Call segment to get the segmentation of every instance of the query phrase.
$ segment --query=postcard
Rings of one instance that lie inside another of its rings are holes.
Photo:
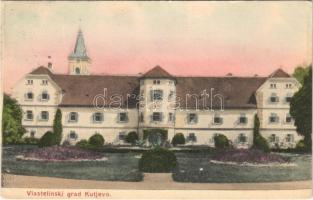
[[[312,185],[312,2],[307,1],[47,1],[2,1],[2,18],[1,25],[2,43],[1,60],[2,100],[1,197],[11,199],[226,199],[285,199],[310,198]]]

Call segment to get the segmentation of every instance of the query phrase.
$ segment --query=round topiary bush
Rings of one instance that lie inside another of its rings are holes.
[[[182,133],[179,133],[175,134],[172,140],[172,144],[175,146],[178,144],[185,144],[185,138],[183,134]]]
[[[39,147],[43,147],[52,146],[56,144],[56,138],[55,134],[50,131],[47,131],[40,139],[38,145]]]
[[[175,154],[167,149],[161,148],[155,148],[148,151],[144,152],[140,160],[139,161],[139,169],[144,172],[150,172],[154,173],[163,172],[171,172],[177,165],[177,160]]]
[[[228,148],[230,147],[230,143],[228,139],[225,135],[221,134],[217,134],[219,135],[215,135],[214,138],[214,143],[216,148],[219,149],[223,149]]]
[[[89,139],[88,143],[92,146],[96,147],[100,147],[104,145],[104,141],[105,141],[102,135],[97,133],[95,134],[89,138]]]
[[[139,136],[138,136],[137,132],[133,131],[131,132],[129,132],[125,138],[125,140],[127,143],[131,143],[133,145],[137,143],[135,142],[139,140]]]
[[[254,141],[254,143],[253,148],[256,149],[262,150],[264,152],[270,152],[270,150],[269,145],[267,141],[264,137],[260,135],[256,135]]]
[[[81,148],[83,148],[88,146],[88,141],[85,139],[83,139],[79,141],[74,145]]]

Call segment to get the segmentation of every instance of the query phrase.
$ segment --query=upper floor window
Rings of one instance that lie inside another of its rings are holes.
[[[33,120],[33,111],[29,110],[27,110],[26,113],[26,120]]]
[[[41,100],[44,101],[50,100],[49,99],[49,95],[47,91],[43,91],[45,92],[42,92],[41,96]]]
[[[286,137],[286,142],[292,142],[290,143],[294,142],[294,135],[290,134],[287,134]]]
[[[153,112],[152,119],[154,121],[162,121],[162,113],[160,112]]]
[[[153,80],[153,84],[158,85],[160,84],[160,80]]]
[[[118,114],[118,118],[119,122],[127,122],[128,120],[128,114],[125,112],[120,113]]]
[[[292,95],[291,94],[287,94],[286,98],[285,96],[285,101],[286,103],[290,103],[292,99]]]
[[[292,88],[292,84],[290,83],[288,83],[285,85],[287,89],[288,89]]]
[[[277,95],[275,94],[277,93],[272,93],[270,97],[270,101],[271,103],[275,103],[279,101],[279,99]]]
[[[170,91],[169,93],[168,100],[172,100],[174,97],[174,91]]]
[[[247,138],[245,134],[241,133],[240,133],[238,137],[238,142],[241,144],[243,144],[247,142]]]
[[[174,114],[173,113],[169,113],[168,118],[169,122],[173,122],[174,120]]]
[[[271,89],[276,89],[276,83],[271,83],[270,86]]]
[[[75,131],[70,131],[69,138],[69,139],[73,140],[77,140],[78,136]]]
[[[42,80],[42,85],[48,85],[48,80]]]
[[[239,118],[239,123],[242,124],[246,124],[247,122],[247,118],[245,114],[241,114]]]
[[[25,95],[26,100],[33,100],[33,98],[34,94],[31,92],[27,92]]]
[[[78,120],[78,113],[76,112],[70,112],[69,117],[69,121],[72,122],[77,122]]]
[[[124,132],[119,132],[119,139],[120,141],[124,141],[126,136],[126,133]]]
[[[290,114],[288,113],[287,113],[285,121],[287,123],[291,123],[292,122],[292,118]]]
[[[193,124],[197,123],[198,119],[197,114],[193,113],[189,113],[187,116],[187,121],[189,124]]]
[[[162,100],[163,98],[163,91],[161,90],[152,90],[151,93],[151,99],[152,101],[157,100]]]
[[[48,120],[49,119],[49,115],[48,111],[41,111],[41,120]]]
[[[216,124],[222,124],[223,122],[223,118],[219,115],[215,114],[217,115],[214,115],[213,123]]]
[[[94,113],[93,116],[93,121],[96,122],[102,122],[103,120],[103,114],[98,112],[96,113]]]
[[[33,80],[29,79],[28,79],[26,84],[28,85],[32,85],[33,84]]]
[[[279,118],[276,113],[271,113],[270,117],[269,118],[269,122],[271,123],[275,123],[279,122]]]

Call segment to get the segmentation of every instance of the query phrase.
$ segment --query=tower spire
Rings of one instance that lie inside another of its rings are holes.
[[[77,36],[75,45],[74,50],[69,56],[69,59],[76,59],[89,60],[86,49],[83,35],[82,30],[79,28]]]

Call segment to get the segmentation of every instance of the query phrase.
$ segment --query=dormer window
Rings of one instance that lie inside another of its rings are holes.
[[[34,96],[32,92],[27,92],[25,95],[26,100],[33,100],[33,96]]]
[[[28,79],[26,84],[29,85],[33,85],[33,80],[29,79]]]
[[[276,83],[271,83],[270,86],[271,89],[276,89]]]
[[[286,86],[287,90],[288,89],[292,88],[292,84],[291,83],[287,83]]]
[[[48,80],[42,80],[42,85],[48,85]]]
[[[103,121],[103,114],[98,112],[96,113],[94,113],[93,116],[93,121],[99,123]]]
[[[270,117],[269,118],[269,122],[272,123],[278,123],[279,122],[279,118],[276,113],[271,113]]]
[[[246,124],[247,122],[247,118],[245,114],[241,114],[239,118],[239,123],[242,124]]]
[[[193,113],[189,113],[187,116],[187,120],[188,124],[196,124],[198,120],[197,114]]]
[[[272,95],[270,97],[270,102],[273,103],[277,103],[279,100],[278,95],[277,97],[276,93],[272,93]]]
[[[45,91],[43,92],[42,92],[41,96],[41,100],[44,101],[50,100],[49,99],[49,94]]]
[[[223,122],[223,118],[216,114],[214,117],[213,122],[215,124],[222,124]]]

